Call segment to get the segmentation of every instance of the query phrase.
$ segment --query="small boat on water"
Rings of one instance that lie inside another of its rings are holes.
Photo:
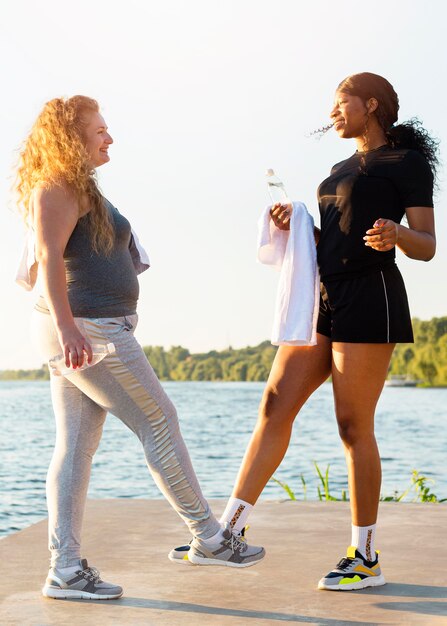
[[[421,381],[410,378],[405,375],[391,375],[390,378],[385,381],[385,386],[392,387],[416,387]]]

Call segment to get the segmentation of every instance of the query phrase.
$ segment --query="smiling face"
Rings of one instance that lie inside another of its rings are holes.
[[[364,101],[359,97],[341,91],[337,91],[335,95],[334,107],[329,115],[334,123],[334,128],[340,138],[354,138],[363,136],[366,130],[368,121],[368,113],[371,112],[371,103],[369,102],[365,105]]]
[[[91,167],[96,168],[111,160],[108,154],[108,148],[113,142],[112,136],[108,133],[108,129],[103,117],[102,117],[98,111],[91,114],[89,122],[84,130],[85,145],[90,157]]]

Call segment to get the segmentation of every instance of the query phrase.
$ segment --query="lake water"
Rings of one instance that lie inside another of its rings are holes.
[[[48,382],[0,382],[0,420],[1,424],[0,455],[0,534],[8,534],[46,517],[45,494],[45,476],[52,452],[55,434],[49,387]],[[259,383],[165,382],[164,387],[178,409],[183,434],[205,495],[211,498],[228,497],[256,419],[258,404],[265,384]],[[382,495],[392,495],[394,491],[402,492],[409,486],[412,470],[417,469],[437,482],[430,487],[439,497],[447,498],[446,462],[447,458],[447,389],[384,388],[376,416],[376,429],[383,465]],[[304,475],[307,485],[307,499],[316,499],[318,481],[313,464],[314,459],[324,471],[330,463],[329,475],[332,494],[338,498],[347,486],[344,458],[335,423],[331,385],[326,383],[309,400],[296,421],[290,447],[284,460],[274,475],[293,489],[299,499],[304,499],[300,475]],[[89,498],[161,498],[147,470],[139,441],[118,419],[108,416],[99,450],[95,456],[89,492]],[[279,486],[271,482],[265,488],[263,497],[280,499],[288,496]]]

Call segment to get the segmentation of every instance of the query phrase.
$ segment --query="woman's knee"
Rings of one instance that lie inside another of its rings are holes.
[[[339,434],[341,439],[346,446],[350,447],[368,440],[374,437],[374,430],[372,420],[365,420],[356,416],[355,412],[341,411],[337,411],[337,419]]]
[[[297,411],[285,405],[284,400],[276,390],[272,388],[267,388],[264,393],[259,408],[258,417],[258,421],[265,425],[272,426],[291,425],[295,419]]]

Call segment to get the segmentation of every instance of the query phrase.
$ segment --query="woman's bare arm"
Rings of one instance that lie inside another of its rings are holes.
[[[367,230],[364,239],[366,245],[378,251],[387,251],[396,246],[407,256],[413,259],[427,261],[432,259],[436,250],[436,243],[434,219],[434,210],[430,207],[411,207],[406,209],[408,227],[390,220],[379,218],[375,223],[372,229]]]
[[[91,348],[75,324],[68,298],[63,254],[68,241],[76,225],[79,215],[79,209],[77,200],[69,190],[61,185],[50,189],[37,189],[33,195],[33,221],[36,234],[36,256],[39,263],[39,268],[45,298],[54,321],[67,366],[79,367],[84,363],[84,349],[90,362],[92,357]]]

